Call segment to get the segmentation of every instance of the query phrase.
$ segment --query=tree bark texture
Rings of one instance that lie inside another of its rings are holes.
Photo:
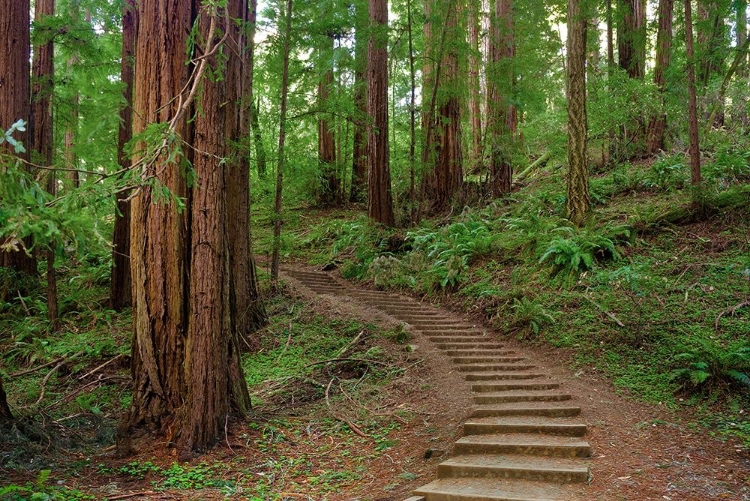
[[[318,56],[319,71],[323,72],[318,82],[318,107],[320,111],[318,121],[318,161],[321,172],[321,188],[319,202],[325,206],[337,205],[340,201],[340,181],[337,170],[336,159],[336,140],[333,126],[326,111],[331,89],[334,83],[334,75],[332,55],[334,47],[334,39],[333,34],[326,34],[325,43],[321,45]]]
[[[7,402],[7,396],[5,391],[3,385],[2,379],[0,377],[0,425],[13,419],[13,415],[9,406]]]
[[[266,177],[267,167],[267,155],[259,123],[259,105],[255,103],[251,104],[250,119],[256,156],[257,170],[259,177],[264,178]]]
[[[35,46],[33,52],[31,94],[32,110],[30,123],[32,159],[35,163],[50,167],[53,163],[53,131],[52,98],[54,87],[54,61],[53,57],[54,47],[51,38],[44,43]],[[47,263],[46,277],[47,281],[47,317],[53,331],[59,330],[57,286],[55,264],[55,249],[53,245],[45,251]],[[54,0],[37,0],[35,4],[35,23],[42,23],[45,18],[54,16]],[[57,194],[57,177],[55,171],[50,170],[46,174],[46,190],[52,195]]]
[[[665,75],[669,68],[671,57],[672,35],[674,0],[659,0],[659,21],[656,46],[656,62],[654,70],[654,82],[660,93],[660,113],[650,118],[647,135],[647,154],[652,155],[665,148],[666,111],[664,107],[664,97],[666,81]]]
[[[140,0],[136,52],[140,60],[135,69],[134,133],[139,134],[151,123],[172,123],[175,133],[190,146],[171,161],[167,153],[141,166],[143,176],[152,176],[186,202],[186,209],[180,212],[174,203],[155,203],[152,187],[144,185],[132,201],[131,250],[133,286],[134,341],[132,353],[133,391],[132,404],[124,428],[128,438],[138,427],[153,431],[181,447],[196,450],[205,449],[222,436],[229,415],[242,415],[250,404],[239,360],[239,346],[232,316],[226,193],[226,168],[222,160],[228,155],[227,142],[232,131],[226,130],[227,113],[235,113],[235,103],[228,105],[227,80],[209,78],[205,71],[215,71],[218,56],[205,45],[216,44],[226,30],[223,13],[211,4],[192,4],[186,0]],[[186,65],[185,47],[197,15],[203,59]],[[197,180],[189,189],[182,171],[185,160],[191,161]],[[200,87],[201,111],[197,112],[188,91]],[[119,443],[124,450],[130,443],[125,439]],[[212,22],[217,30],[209,35]],[[134,160],[144,158],[141,152]]]
[[[282,73],[279,126],[277,172],[274,215],[274,231],[271,266],[271,283],[274,290],[277,286],[278,280],[282,222],[283,192],[283,175],[286,134],[286,124],[289,76],[290,41],[292,30],[292,24],[293,0],[287,0],[286,4],[284,37],[282,53]]]
[[[135,38],[137,31],[137,14],[135,0],[125,0],[123,4],[122,27],[121,80],[124,86],[123,95],[125,105],[120,111],[120,125],[118,135],[118,162],[121,169],[129,169],[131,165],[131,157],[125,153],[125,146],[132,139],[134,69],[135,61]],[[129,193],[123,193],[122,198],[118,199],[115,214],[112,257],[113,263],[111,272],[110,299],[112,308],[117,311],[132,305],[130,257],[130,204],[128,200]]]
[[[469,95],[468,99],[470,134],[470,172],[480,172],[483,166],[482,137],[481,89],[480,80],[480,69],[482,65],[482,55],[480,51],[480,12],[481,6],[479,0],[468,0],[468,15],[469,61],[468,75]]]
[[[462,35],[458,21],[459,7],[457,0],[434,0],[428,12],[436,12],[445,14],[445,23],[440,27],[441,35],[436,56],[438,63],[436,67],[432,67],[424,77],[423,99],[429,95],[431,100],[427,115],[424,161],[426,172],[423,178],[422,193],[431,195],[428,201],[429,212],[437,212],[447,209],[452,202],[454,196],[462,187],[463,180],[462,159],[460,101],[460,82],[458,52],[458,46]],[[434,35],[432,26],[430,26],[430,38]]]
[[[4,13],[0,19],[0,97],[0,128],[4,133],[18,120],[30,121],[30,23],[30,7],[28,1],[14,0],[0,0],[0,12]],[[10,268],[20,274],[33,277],[37,277],[37,263],[35,258],[24,250],[20,242],[12,246],[16,250],[0,250],[0,267]],[[28,161],[29,137],[28,131],[16,131],[13,135],[14,139],[23,143],[28,152],[16,155]],[[5,152],[14,154],[11,146],[5,142],[0,148]],[[13,291],[4,291],[15,296]],[[25,245],[30,246],[31,242],[27,241]],[[12,243],[6,241],[2,244]]]
[[[388,105],[388,56],[387,52],[388,34],[388,15],[387,0],[369,0],[369,10],[371,33],[368,52],[368,111],[372,122],[368,129],[368,168],[369,172],[368,193],[368,214],[371,219],[387,226],[393,226],[395,222],[392,199],[389,158]]]
[[[748,60],[750,54],[744,54],[740,62],[740,66],[738,70],[738,75],[743,83],[740,87],[740,91],[738,94],[736,107],[738,111],[738,119],[741,125],[746,129],[750,124],[749,116],[747,112],[748,95],[750,95],[748,87]],[[736,19],[737,31],[736,33],[737,47],[744,46],[748,37],[747,20],[747,9],[748,5],[747,0],[738,0],[736,7]]]
[[[590,201],[587,156],[586,76],[585,64],[586,60],[587,21],[581,5],[581,0],[568,0],[568,38],[567,42],[568,64],[567,86],[568,102],[568,172],[567,195],[567,210],[569,219],[575,224],[580,226],[586,219],[590,209]]]
[[[685,0],[684,4],[685,14],[685,31],[687,59],[688,88],[689,100],[688,104],[689,110],[689,132],[690,144],[689,148],[691,160],[691,183],[697,187],[701,182],[700,147],[699,142],[696,82],[695,71],[695,56],[693,35],[692,14],[692,9],[691,0]]]
[[[642,79],[645,74],[645,61],[647,36],[646,29],[646,0],[618,0],[618,58],[619,66],[632,78]]]
[[[492,192],[496,197],[511,192],[512,175],[511,150],[513,146],[513,136],[517,127],[517,114],[516,107],[510,103],[510,97],[515,83],[512,60],[515,56],[515,44],[512,0],[497,0],[492,18],[492,34],[491,57],[493,66],[490,73],[489,117],[490,123],[490,176]]]
[[[367,169],[367,78],[368,26],[369,18],[367,6],[364,2],[356,2],[355,7],[355,53],[354,70],[355,76],[353,94],[355,113],[353,140],[352,178],[351,184],[350,202],[360,202],[366,193],[367,178],[368,174]]]

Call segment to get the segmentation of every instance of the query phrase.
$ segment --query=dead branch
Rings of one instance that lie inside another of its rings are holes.
[[[9,373],[9,377],[13,378],[14,377],[18,377],[30,374],[42,369],[58,363],[65,360],[68,356],[63,356],[52,361],[36,367],[29,369],[10,374]]]
[[[387,366],[388,364],[379,361],[366,359],[352,358],[333,358],[331,359],[314,362],[303,367],[305,369],[313,366],[337,362],[351,361],[371,364],[375,364],[383,366]]]
[[[345,424],[356,434],[363,438],[372,439],[366,434],[358,427],[353,423],[345,418],[336,414],[333,409],[331,405],[329,396],[331,387],[335,379],[331,379],[326,389],[325,394],[325,398],[328,409],[331,416]]]
[[[395,414],[391,412],[384,413],[378,412],[369,408],[353,399],[344,389],[340,383],[339,388],[343,395],[350,401],[355,405],[366,411],[374,416],[381,417],[388,417],[392,418],[396,420],[403,425],[407,425],[407,421]]]
[[[152,491],[142,491],[138,492],[129,494],[125,494],[107,498],[108,501],[116,501],[135,497],[144,496],[149,496],[155,493]]]
[[[342,357],[344,354],[360,340],[365,331],[363,330],[364,331],[360,331],[358,335],[344,347],[336,354],[336,358]]]
[[[624,328],[627,326],[621,322],[614,314],[606,310],[601,306],[585,295],[584,297],[596,307],[603,313],[605,314],[611,319],[620,327]]]
[[[114,357],[106,362],[100,365],[86,374],[77,379],[82,380],[94,374],[108,365],[116,360],[117,360],[122,357],[122,354],[119,354]]]
[[[110,377],[100,378],[93,381],[77,389],[50,405],[44,409],[45,412],[53,409],[63,404],[68,402],[74,398],[85,390],[91,387],[104,382],[112,380],[126,380],[131,378],[120,376],[112,376]]]
[[[714,324],[716,330],[720,329],[719,328],[719,321],[724,315],[729,314],[734,318],[736,311],[746,306],[750,306],[750,300],[745,300],[732,307],[727,309],[721,312],[717,317]]]

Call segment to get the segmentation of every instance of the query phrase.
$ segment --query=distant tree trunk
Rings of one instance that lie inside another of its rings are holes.
[[[646,29],[646,0],[619,0],[618,9],[622,11],[618,13],[618,52],[619,66],[626,71],[631,78],[642,79],[645,74],[645,61],[647,34]]]
[[[251,103],[251,107],[249,111],[256,156],[257,170],[259,177],[265,178],[267,171],[267,156],[259,123],[259,103]]]
[[[615,64],[614,54],[613,17],[612,0],[607,0],[606,9],[607,35],[607,53],[608,69],[610,70],[609,74],[611,74],[611,69],[614,68]]]
[[[207,78],[205,66],[218,67],[218,51],[212,51],[208,45],[216,46],[227,29],[224,12],[212,2],[194,6],[185,0],[140,0],[136,49],[139,69],[135,76],[134,133],[141,133],[150,123],[169,122],[177,135],[191,147],[184,151],[198,178],[190,189],[182,173],[180,154],[175,162],[166,154],[143,166],[143,176],[154,176],[176,195],[184,198],[186,209],[179,212],[174,204],[154,204],[155,193],[145,185],[132,200],[131,251],[132,262],[134,335],[132,355],[133,392],[130,410],[118,432],[120,451],[126,452],[135,429],[145,428],[186,449],[203,450],[223,437],[227,418],[243,415],[251,405],[239,359],[239,344],[232,313],[228,237],[228,212],[225,194],[228,181],[223,160],[227,155],[226,113],[234,113],[234,103],[227,105],[227,80]],[[186,64],[185,46],[196,18],[202,46],[195,53],[208,55],[195,64]],[[200,108],[196,113],[191,90],[201,87]],[[239,57],[234,51],[224,50],[228,58]],[[164,9],[171,13],[169,18],[159,14]],[[227,9],[236,12],[231,0]]]
[[[7,402],[7,396],[5,391],[3,385],[2,379],[0,377],[0,426],[4,423],[13,420],[13,415],[9,406]]]
[[[251,111],[253,100],[253,59],[254,41],[251,37],[253,30],[251,18],[256,5],[249,5],[246,0],[240,0],[229,5],[235,9],[229,12],[231,18],[242,20],[242,24],[233,24],[229,33],[231,42],[241,57],[230,58],[226,65],[227,101],[235,104],[226,115],[226,128],[229,132],[232,144],[240,146],[230,153],[228,165],[232,181],[227,183],[226,192],[228,210],[232,217],[228,220],[229,240],[229,255],[234,316],[236,320],[236,329],[246,346],[254,347],[250,334],[266,323],[265,309],[260,299],[252,250],[250,227],[250,151],[249,144]]]
[[[480,172],[482,168],[482,125],[481,102],[480,69],[482,62],[479,44],[480,38],[480,12],[481,7],[478,0],[469,0],[468,32],[469,40],[469,90],[469,119],[471,139],[469,159],[471,172]]]
[[[74,170],[79,166],[75,149],[79,123],[79,117],[80,95],[77,89],[72,96],[70,121],[65,125],[64,140],[64,152],[65,168],[72,169],[68,173],[68,179],[73,187],[77,188],[80,184],[80,173]],[[81,8],[79,0],[71,0],[69,7],[69,15],[74,22],[79,21]],[[72,72],[73,67],[78,64],[79,58],[78,47],[74,47],[70,56],[66,62],[66,66],[68,73]],[[86,16],[90,21],[90,12]],[[75,44],[80,43],[76,41]]]
[[[271,283],[274,291],[277,287],[278,282],[279,264],[280,242],[282,222],[282,208],[284,151],[286,135],[286,124],[289,71],[290,42],[292,27],[292,18],[293,0],[287,0],[286,6],[284,36],[282,60],[282,74],[280,108],[277,171],[274,218],[274,232],[271,267]]]
[[[744,54],[743,59],[740,63],[740,68],[738,71],[738,75],[744,84],[740,85],[740,91],[737,97],[738,121],[742,127],[747,128],[750,124],[750,120],[748,120],[747,105],[748,95],[750,94],[748,87],[748,67],[747,69],[748,54]],[[738,0],[736,7],[737,43],[737,47],[743,47],[748,39],[747,20],[747,10],[748,4],[747,0]]]
[[[656,63],[654,71],[654,82],[660,92],[660,106],[661,110],[659,114],[651,117],[649,124],[647,136],[647,155],[653,155],[664,148],[664,138],[666,126],[666,110],[664,110],[664,97],[666,81],[666,73],[669,68],[671,56],[673,14],[674,6],[674,0],[659,0],[659,25],[657,34],[656,53]]]
[[[53,164],[53,122],[51,100],[53,92],[54,78],[53,42],[51,38],[47,41],[34,47],[34,55],[32,65],[32,84],[31,89],[32,113],[30,122],[32,158],[36,162],[49,167]],[[59,330],[57,286],[55,267],[55,248],[53,244],[46,250],[47,270],[46,274],[47,282],[47,317],[53,331]],[[54,16],[54,0],[36,0],[35,7],[35,22],[40,24],[45,18]],[[57,179],[55,171],[51,170],[47,172],[46,190],[53,195],[57,194]]]
[[[8,22],[4,23],[4,28],[0,33],[0,128],[4,132],[19,119],[29,122],[30,118],[30,10],[29,1],[17,0],[0,0],[0,11]],[[11,268],[20,274],[33,277],[37,277],[37,263],[33,255],[27,253],[18,242],[12,250],[0,250],[0,267]],[[29,133],[21,131],[15,131],[14,138],[29,148]],[[4,294],[15,296],[17,292],[0,285],[0,296]],[[13,149],[5,142],[0,148],[5,152],[13,153]],[[29,159],[28,152],[16,155],[25,160]],[[32,242],[26,241],[24,245],[29,248]],[[8,298],[0,297],[1,301]],[[6,240],[3,244],[11,243]]]
[[[491,57],[493,65],[492,69],[489,101],[490,111],[489,120],[491,157],[490,162],[491,185],[493,194],[499,196],[510,193],[512,184],[512,163],[511,150],[513,146],[513,136],[517,127],[517,110],[507,97],[512,93],[515,82],[511,62],[515,55],[515,44],[512,0],[496,0],[495,11],[492,17],[492,34]]]
[[[410,137],[409,154],[410,176],[410,193],[409,198],[410,202],[409,221],[412,226],[418,223],[417,222],[416,179],[415,167],[416,159],[416,82],[415,59],[413,39],[413,27],[412,4],[411,0],[407,0],[407,19],[409,58],[410,84]]]
[[[118,161],[121,169],[129,169],[131,165],[131,158],[125,151],[125,146],[132,139],[133,101],[133,89],[135,54],[135,39],[138,21],[135,0],[126,0],[123,4],[122,28],[121,80],[124,85],[123,94],[125,105],[120,111],[120,125],[118,137]],[[113,264],[111,272],[110,299],[112,308],[118,311],[132,305],[130,257],[130,204],[128,200],[129,193],[123,193],[122,198],[118,199],[115,214],[112,257]]]
[[[586,75],[585,64],[586,60],[587,22],[580,0],[568,0],[568,38],[567,42],[568,64],[567,86],[568,102],[568,165],[567,210],[569,219],[575,224],[579,226],[585,222],[590,209],[590,202],[587,157],[587,131],[586,96]]]
[[[698,119],[696,89],[695,72],[695,62],[693,42],[692,9],[691,0],[685,0],[684,4],[685,12],[687,64],[689,103],[689,127],[691,167],[691,183],[696,186],[701,183],[700,148],[699,143]]]
[[[340,182],[336,167],[336,145],[335,130],[326,111],[328,104],[330,90],[334,82],[334,76],[332,54],[334,47],[334,39],[333,34],[326,34],[326,44],[319,49],[318,65],[324,67],[318,69],[324,73],[318,83],[318,106],[320,111],[318,121],[318,158],[319,166],[322,172],[322,184],[319,202],[325,206],[335,205],[339,202]]]
[[[460,42],[460,33],[458,20],[459,8],[457,0],[436,0],[445,14],[438,54],[439,62],[432,76],[433,68],[425,78],[425,88],[432,93],[430,107],[427,114],[430,120],[427,124],[425,165],[428,170],[423,177],[423,193],[430,193],[429,205],[432,212],[448,209],[455,194],[461,189],[463,182],[461,141],[460,92],[458,54],[458,46]]]
[[[369,42],[367,35],[368,31],[368,15],[365,2],[355,2],[355,30],[354,93],[355,119],[354,123],[353,144],[352,176],[350,198],[350,202],[359,202],[365,196],[367,180],[367,126],[366,122],[367,114],[367,46]]]
[[[388,108],[388,15],[387,0],[369,0],[369,10],[371,33],[368,52],[368,110],[372,123],[368,128],[368,168],[369,172],[368,193],[368,214],[371,219],[388,226],[395,226],[392,198],[389,159]]]

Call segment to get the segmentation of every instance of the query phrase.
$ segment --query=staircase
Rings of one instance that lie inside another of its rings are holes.
[[[466,380],[470,381],[474,404],[473,411],[463,428],[464,436],[454,444],[451,457],[438,465],[437,479],[415,490],[407,501],[572,501],[581,499],[580,493],[590,478],[588,462],[591,452],[589,444],[584,440],[588,427],[580,421],[581,408],[575,404],[574,396],[565,392],[562,384],[553,380],[521,354],[509,349],[501,342],[477,327],[430,306],[400,295],[379,291],[359,290],[341,283],[326,273],[288,269],[284,273],[315,293],[351,298],[378,309],[407,324],[430,341],[450,358]]]

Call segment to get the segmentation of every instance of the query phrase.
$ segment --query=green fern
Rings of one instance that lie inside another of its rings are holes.
[[[683,347],[686,351],[675,356],[674,360],[678,367],[671,372],[671,380],[679,383],[682,390],[693,390],[709,392],[728,386],[736,386],[750,388],[750,344],[745,340],[724,347],[710,340],[702,339],[694,347]]]

